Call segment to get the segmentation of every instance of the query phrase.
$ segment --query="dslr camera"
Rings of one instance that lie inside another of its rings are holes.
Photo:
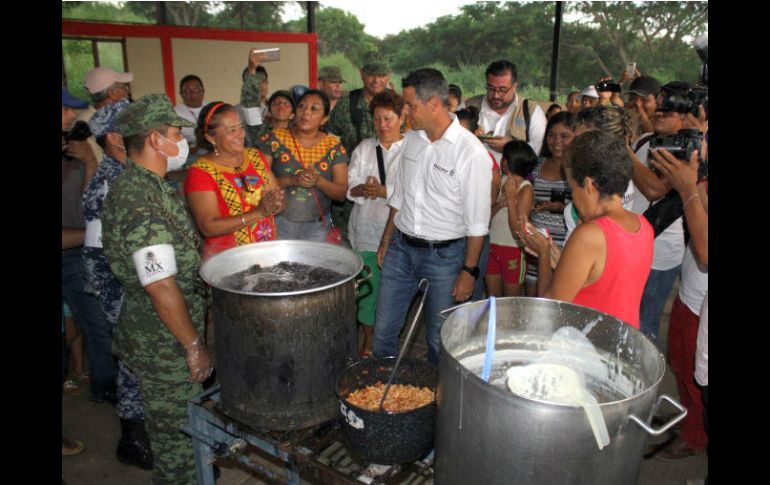
[[[84,141],[91,137],[92,133],[87,123],[81,120],[76,122],[69,131],[65,133],[64,138],[64,142],[75,141]]]
[[[621,84],[617,83],[612,80],[607,80],[596,84],[595,87],[598,92],[614,92],[621,93]]]
[[[658,135],[652,138],[649,143],[650,150],[662,148],[667,150],[678,159],[688,163],[694,150],[698,150],[698,160],[702,162],[700,154],[703,137],[703,133],[699,130],[694,128],[680,130],[674,135],[668,136]]]
[[[670,84],[662,87],[659,94],[662,98],[660,106],[656,111],[663,112],[674,112],[683,114],[690,113],[697,117],[699,113],[698,110],[699,105],[703,105],[707,113],[708,111],[708,87],[701,85],[697,85],[693,87],[689,87],[686,83],[668,83]],[[678,86],[670,86],[676,84]],[[668,89],[669,85],[671,89]]]

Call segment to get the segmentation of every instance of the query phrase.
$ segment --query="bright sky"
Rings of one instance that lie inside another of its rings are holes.
[[[320,5],[334,7],[354,14],[364,26],[365,32],[376,37],[383,38],[388,34],[396,34],[401,31],[418,27],[429,23],[444,15],[459,15],[461,5],[477,3],[473,0],[388,0],[384,1],[342,0],[320,0]],[[294,9],[294,4],[286,9],[284,20],[290,20],[302,17],[302,13],[298,6]]]

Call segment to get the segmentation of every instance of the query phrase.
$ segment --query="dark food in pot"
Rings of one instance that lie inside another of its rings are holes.
[[[273,266],[262,267],[256,264],[244,270],[225,277],[222,281],[222,285],[233,290],[260,293],[275,293],[301,291],[322,287],[333,284],[344,279],[346,275],[324,267],[312,266],[300,263],[284,261]]]
[[[384,410],[390,412],[404,412],[413,410],[429,404],[435,400],[435,392],[426,387],[419,387],[411,385],[392,384],[388,392],[387,398],[383,404]],[[379,411],[379,407],[386,387],[382,381],[355,391],[349,394],[347,401],[351,404],[369,411]]]

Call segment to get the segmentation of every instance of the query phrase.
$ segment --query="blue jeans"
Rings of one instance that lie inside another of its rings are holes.
[[[437,364],[440,346],[440,331],[443,321],[438,312],[457,304],[452,295],[456,279],[464,263],[466,244],[465,237],[441,249],[414,247],[405,242],[397,229],[391,238],[382,266],[379,292],[376,311],[373,344],[373,355],[377,357],[394,356],[399,353],[399,335],[404,325],[408,310],[422,278],[426,278],[429,283],[424,309],[429,362]]]
[[[85,350],[89,365],[91,396],[97,396],[104,392],[115,388],[115,370],[112,351],[112,338],[111,334],[112,326],[105,317],[100,302],[96,297],[85,292],[85,271],[80,248],[74,248],[62,252],[61,258],[62,266],[61,281],[62,297],[72,311],[76,324],[85,337]]]
[[[680,273],[681,265],[668,270],[651,270],[643,292],[640,309],[640,328],[641,332],[654,342],[657,342],[660,324],[660,318],[666,303],[677,277]]]
[[[317,219],[307,222],[293,222],[280,215],[276,216],[275,220],[278,240],[301,240],[322,242],[326,242],[326,236],[330,229],[331,214],[325,214],[323,223]]]

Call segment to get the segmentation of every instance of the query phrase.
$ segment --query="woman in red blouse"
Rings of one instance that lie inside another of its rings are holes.
[[[284,193],[271,171],[271,157],[254,148],[245,148],[245,132],[236,109],[231,105],[215,101],[204,107],[199,116],[196,132],[199,145],[208,150],[208,154],[199,158],[189,169],[184,189],[192,215],[205,240],[203,255],[205,259],[223,250],[239,245],[276,239],[274,215],[284,208]]]

